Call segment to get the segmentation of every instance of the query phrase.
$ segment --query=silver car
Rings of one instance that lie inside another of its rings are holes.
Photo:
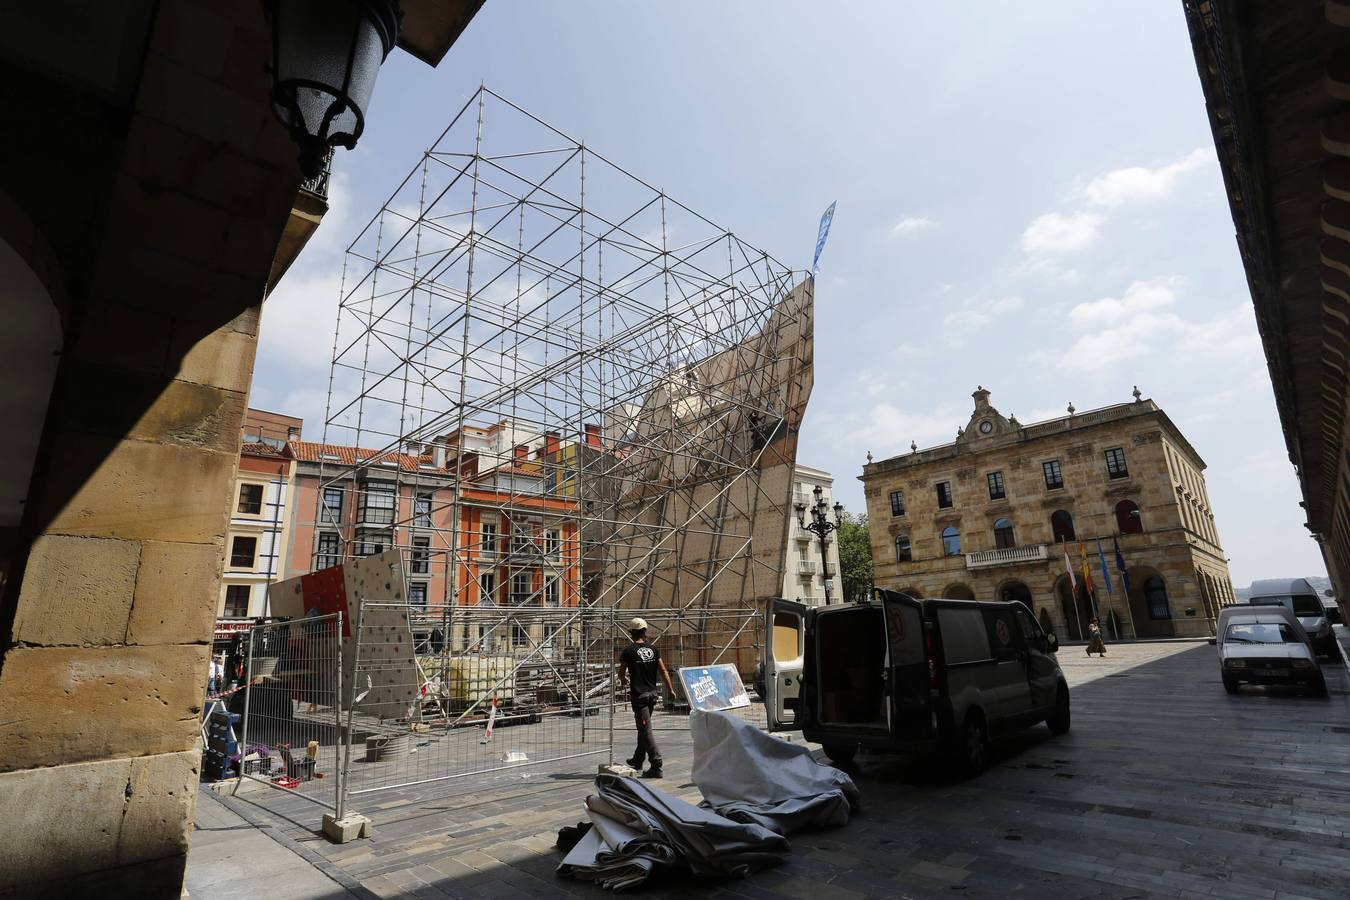
[[[1311,640],[1315,652],[1321,655],[1337,656],[1337,650],[1331,622],[1327,615],[1321,597],[1308,581],[1302,578],[1290,579],[1286,578],[1253,581],[1250,598],[1246,602],[1252,606],[1281,606],[1293,611]]]
[[[1327,685],[1308,636],[1293,611],[1280,606],[1258,607],[1231,606],[1220,612],[1217,643],[1224,687],[1230,693],[1238,693],[1240,683],[1261,684],[1297,684],[1306,686],[1317,696],[1327,696]]]

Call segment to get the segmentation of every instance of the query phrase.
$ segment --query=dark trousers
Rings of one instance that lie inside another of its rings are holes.
[[[632,761],[639,769],[646,759],[650,758],[653,768],[660,769],[663,761],[661,754],[655,742],[651,724],[652,714],[658,701],[658,695],[655,691],[645,693],[635,693],[630,695],[637,733],[637,748]]]

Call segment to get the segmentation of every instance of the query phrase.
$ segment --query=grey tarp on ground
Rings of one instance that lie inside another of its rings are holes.
[[[859,807],[860,794],[848,774],[817,762],[807,747],[782,740],[743,720],[724,712],[693,710],[690,725],[694,754],[691,776],[705,798],[705,805],[733,820],[758,824],[782,835],[806,827],[838,826],[846,823],[851,811]]]
[[[585,805],[594,826],[567,855],[557,869],[558,874],[594,881],[607,889],[620,890],[643,882],[657,863],[681,863],[699,875],[742,877],[782,861],[790,850],[787,839],[757,824],[738,822],[656,790],[636,779],[601,773],[596,780],[597,793],[588,797]]]

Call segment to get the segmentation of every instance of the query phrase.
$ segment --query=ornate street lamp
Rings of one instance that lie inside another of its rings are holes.
[[[823,490],[818,484],[813,491],[815,502],[810,508],[811,523],[805,521],[808,508],[805,503],[799,502],[795,504],[798,522],[800,527],[817,535],[819,540],[826,605],[830,605],[830,574],[827,555],[828,537],[830,533],[839,529],[842,519],[843,505],[837,501],[833,506],[834,520],[830,521],[828,514],[829,508],[823,498]]]
[[[318,177],[330,147],[354,148],[363,131],[366,109],[381,65],[396,43],[403,16],[397,0],[267,0],[273,30],[272,99],[274,110],[299,147],[300,168],[307,179]]]

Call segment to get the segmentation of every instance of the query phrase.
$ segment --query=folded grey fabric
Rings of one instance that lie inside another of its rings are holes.
[[[845,824],[851,812],[860,807],[860,793],[848,774],[817,762],[807,747],[780,739],[739,718],[720,711],[695,710],[691,712],[690,727],[694,751],[691,777],[705,798],[704,805],[730,819],[759,825],[781,835],[806,827],[825,827]]]
[[[760,869],[780,863],[791,850],[785,838],[757,824],[738,822],[661,792],[636,779],[604,774],[596,778],[597,793],[586,798],[587,811],[594,825],[558,867],[558,874],[591,881],[610,890],[621,890],[643,883],[657,865],[682,865],[699,875],[744,877]]]

